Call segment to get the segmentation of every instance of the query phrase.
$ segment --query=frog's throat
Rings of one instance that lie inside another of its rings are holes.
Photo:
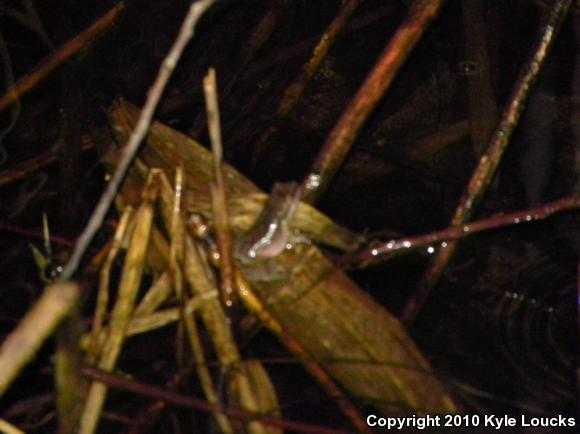
[[[280,236],[279,231],[282,224],[281,222],[271,222],[268,226],[266,233],[259,240],[254,243],[248,251],[247,254],[250,258],[254,259],[258,257],[272,257],[276,256],[284,249],[285,243],[284,236]]]

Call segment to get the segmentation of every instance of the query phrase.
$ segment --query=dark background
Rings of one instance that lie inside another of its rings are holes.
[[[444,383],[467,412],[541,416],[577,413],[577,313],[578,212],[557,216],[546,221],[484,233],[462,241],[456,257],[410,332]],[[302,180],[329,132],[407,12],[405,2],[368,0],[360,7],[290,117],[282,120],[275,114],[285,88],[293,81],[340,4],[337,0],[273,2],[275,1],[223,1],[203,18],[170,83],[156,118],[207,143],[201,81],[210,66],[217,68],[226,159],[267,191],[275,180]],[[43,289],[28,243],[42,247],[42,212],[47,213],[52,234],[65,239],[53,244],[55,263],[65,258],[71,243],[87,221],[105,183],[99,155],[103,144],[93,140],[107,130],[106,109],[118,96],[140,106],[189,6],[189,2],[133,0],[112,28],[22,98],[15,123],[1,144],[8,157],[0,168],[1,177],[28,160],[49,151],[58,162],[0,188],[0,334],[7,334]],[[414,146],[455,124],[469,119],[468,79],[480,66],[465,52],[461,2],[450,0],[426,33],[360,135],[340,172],[318,207],[340,223],[357,232],[416,235],[446,227],[476,163],[468,133],[450,142],[435,154],[412,157]],[[573,18],[567,18],[530,101],[542,101],[526,112],[491,189],[475,218],[523,209],[573,194],[579,175],[575,170],[578,147],[577,95],[573,87],[577,49]],[[16,20],[10,11],[25,11],[21,1],[0,1],[0,27],[15,80],[29,74],[44,59],[106,12],[115,1],[39,1],[33,4],[43,27],[31,20]],[[499,114],[539,33],[545,9],[535,1],[485,1],[490,78]],[[289,354],[264,332],[245,343],[245,352],[264,359],[277,387],[285,417],[341,426],[335,408]],[[428,254],[414,253],[350,275],[393,313],[399,314],[428,264]],[[173,342],[163,333],[133,340],[123,361],[123,368],[159,384],[172,368]],[[50,358],[50,344],[0,403],[0,417],[21,399],[42,396],[51,391]],[[248,47],[254,27],[268,10],[279,14],[276,28],[254,54]],[[122,414],[139,414],[145,403],[113,392],[108,407]],[[50,411],[50,404],[28,418],[28,432],[52,432],[51,421],[40,423]],[[176,411],[172,415],[204,430],[205,418]],[[275,124],[277,131],[260,150],[254,146],[264,130]],[[88,317],[96,279],[85,278]],[[106,224],[93,244],[97,249],[113,234]],[[0,127],[4,131],[15,111],[0,112]],[[173,432],[165,419],[154,432]],[[122,425],[111,423],[108,433],[124,430]],[[194,380],[186,393],[197,394]],[[4,76],[2,92],[9,88]],[[90,150],[78,151],[84,142]],[[113,210],[108,219],[118,219]]]

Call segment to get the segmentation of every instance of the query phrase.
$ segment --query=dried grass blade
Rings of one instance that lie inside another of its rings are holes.
[[[146,293],[135,309],[134,314],[135,317],[143,317],[153,313],[169,296],[172,292],[172,288],[170,284],[169,274],[167,272],[163,272],[155,281],[151,287]]]
[[[220,267],[220,285],[222,301],[226,308],[233,308],[237,301],[234,279],[235,268],[233,258],[233,242],[229,222],[225,191],[225,184],[222,164],[223,160],[223,149],[220,125],[220,117],[217,93],[217,84],[215,71],[212,67],[203,81],[209,130],[212,146],[214,177],[211,187],[212,206],[215,222],[217,241],[221,260]]]
[[[9,423],[3,419],[0,419],[0,431],[6,434],[26,434],[25,432],[19,429],[13,425]]]
[[[184,308],[170,308],[144,315],[138,316],[134,315],[129,322],[126,333],[126,337],[130,337],[139,334],[148,332],[165,326],[180,320],[181,316],[180,310],[186,315],[190,315],[197,310],[208,300],[218,297],[218,292],[215,291],[204,296],[200,296],[191,298],[187,301]],[[97,342],[102,346],[110,330],[106,327],[104,327],[97,338]],[[90,336],[88,334],[83,336],[81,343],[81,348],[88,348]]]
[[[143,202],[137,211],[135,217],[135,227],[131,235],[120,283],[118,297],[113,308],[110,325],[110,332],[104,344],[98,366],[103,371],[110,372],[114,369],[126,336],[127,327],[134,308],[135,301],[142,277],[153,221],[153,203],[158,191],[155,174],[151,174],[146,183],[143,194]],[[90,387],[80,425],[80,434],[86,434],[95,433],[106,396],[107,390],[105,384],[94,382]]]
[[[47,286],[39,299],[26,314],[15,330],[10,333],[0,348],[0,397],[5,392],[24,366],[31,361],[42,344],[53,332],[74,306],[79,296],[79,287],[73,283],[59,282]]]
[[[114,236],[111,246],[104,263],[101,269],[99,287],[97,297],[97,304],[94,317],[91,339],[86,360],[88,364],[93,365],[97,360],[101,353],[101,349],[98,338],[103,328],[107,307],[109,300],[109,291],[110,273],[112,265],[121,250],[123,240],[126,236],[128,226],[134,211],[131,207],[127,207],[123,212]]]
[[[182,285],[181,280],[182,272],[187,283],[193,288],[203,288],[194,299],[204,299],[208,300],[207,304],[214,308],[204,315],[205,308],[202,304],[202,318],[212,318],[215,328],[209,330],[224,370],[228,370],[239,362],[240,357],[231,333],[228,322],[218,300],[214,299],[216,293],[214,281],[210,279],[211,272],[200,256],[195,256],[199,261],[199,269],[195,272],[196,276],[191,275],[191,268],[186,265],[178,269],[174,276],[179,275],[180,282],[177,284]],[[209,402],[218,405],[219,397],[208,369],[196,324],[191,314],[185,311],[181,311],[180,316],[185,328],[203,390]],[[197,248],[184,233],[184,224],[179,214],[175,213],[175,206],[171,207],[171,198],[175,196],[166,176],[162,172],[161,177],[161,210],[166,226],[170,225],[174,233],[182,234],[183,238],[184,258],[181,262],[185,264],[189,264],[188,253]],[[234,433],[233,428],[227,416],[221,413],[214,413],[215,419],[223,433]],[[185,297],[185,293],[181,287],[176,289],[178,297]],[[215,335],[211,330],[215,330],[219,334]],[[197,285],[191,283],[197,281]]]
[[[230,367],[236,364],[240,358],[230,329],[228,321],[218,300],[209,300],[201,311],[202,318],[209,330],[221,363],[226,367]],[[185,280],[192,289],[195,295],[203,295],[215,292],[216,284],[211,270],[202,251],[188,235],[184,239],[184,263],[183,268]],[[173,190],[166,177],[161,175],[160,205],[162,217],[166,227],[170,227],[172,218],[172,206]],[[184,222],[180,217],[177,224],[184,228]]]

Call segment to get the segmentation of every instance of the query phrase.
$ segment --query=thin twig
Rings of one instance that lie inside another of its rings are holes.
[[[27,237],[39,239],[44,239],[44,234],[36,230],[32,230],[26,229],[11,225],[4,224],[0,224],[0,232],[5,232],[12,233],[20,235]],[[50,235],[49,242],[65,247],[70,248],[74,247],[74,242],[66,238],[55,235]]]
[[[239,409],[214,405],[200,399],[169,392],[154,386],[125,379],[117,375],[110,374],[90,367],[84,367],[83,372],[94,380],[104,383],[108,386],[126,390],[158,400],[162,400],[175,405],[210,412],[220,412],[229,416],[242,420],[258,420],[264,424],[294,432],[308,433],[313,434],[348,434],[346,431],[286,420],[270,416],[265,416],[253,414]]]
[[[512,94],[504,110],[501,120],[492,137],[486,153],[482,156],[462,197],[451,222],[450,226],[459,226],[469,220],[474,213],[477,205],[485,193],[493,178],[523,111],[531,89],[537,78],[558,31],[571,4],[571,0],[557,0],[542,31],[529,59],[524,66],[516,83]],[[431,290],[437,283],[447,265],[450,261],[457,246],[457,241],[450,241],[444,249],[439,249],[432,263],[424,275],[417,291],[406,305],[401,318],[404,323],[409,324],[414,320],[418,312],[424,304]]]
[[[5,420],[1,419],[0,420],[0,432],[7,434],[25,434],[25,432],[19,429]]]
[[[62,281],[70,279],[76,270],[83,255],[103,221],[106,213],[110,207],[128,168],[139,148],[141,143],[149,128],[155,111],[164,90],[187,44],[193,35],[196,24],[207,9],[218,0],[201,0],[192,4],[175,41],[168,55],[163,61],[155,81],[149,92],[148,97],[137,124],[127,144],[123,149],[120,160],[115,172],[85,228],[79,238],[70,259],[65,266],[61,276]]]
[[[11,18],[22,26],[36,34],[41,41],[52,51],[54,47],[41,21],[31,0],[22,0],[20,9],[15,8],[8,6],[5,1],[0,4],[0,14]]]
[[[220,256],[220,292],[223,305],[230,310],[226,315],[231,316],[232,310],[237,307],[237,294],[234,282],[235,267],[233,257],[233,240],[230,227],[226,201],[225,182],[223,170],[223,148],[220,124],[220,115],[218,101],[216,76],[215,71],[212,67],[203,81],[207,116],[213,156],[214,179],[210,185],[212,206]],[[245,397],[239,404],[245,409],[258,409],[257,398],[249,386],[246,375],[238,368],[227,373],[233,385],[236,380],[245,393],[241,394]],[[225,432],[233,432],[232,424],[225,417],[215,416]],[[265,430],[259,430],[258,432],[265,432]]]
[[[125,7],[124,2],[120,2],[83,32],[64,45],[53,55],[29,74],[19,81],[13,89],[9,89],[0,99],[0,112],[16,102],[25,94],[35,87],[52,72],[74,55],[80,51],[87,48],[100,35],[113,24]]]
[[[19,118],[21,110],[21,103],[17,98],[14,105],[10,111],[8,124],[4,128],[0,129],[0,166],[4,165],[8,158],[8,154],[3,144],[4,139],[12,130],[16,124]],[[0,59],[2,68],[4,75],[4,80],[9,91],[13,91],[15,88],[12,63],[2,32],[0,32]]]
[[[58,156],[52,149],[37,156],[17,164],[7,170],[0,172],[0,188],[20,180],[24,179],[46,167],[50,166],[58,161]],[[81,150],[84,151],[91,149],[94,147],[92,142],[88,141],[83,143]]]
[[[305,179],[302,187],[305,192],[304,201],[313,203],[328,186],[331,180],[338,170],[360,131],[367,120],[390,86],[401,67],[410,54],[429,24],[438,13],[445,0],[416,0],[411,7],[407,17],[382,53],[377,63],[327,138],[325,143],[312,167],[311,173]]]
[[[231,69],[236,71],[229,77],[225,81],[225,85],[221,89],[220,94],[222,101],[227,99],[247,67],[270,37],[275,30],[279,27],[279,21],[284,15],[287,4],[287,0],[275,0],[256,25],[247,41],[242,44],[241,62],[234,61]],[[195,139],[197,139],[204,133],[206,126],[206,113],[200,112],[194,122],[189,134]]]
[[[280,120],[286,119],[297,105],[308,84],[318,71],[324,60],[337,39],[346,26],[347,22],[360,4],[362,0],[349,0],[344,2],[338,13],[325,31],[314,49],[311,57],[308,62],[304,64],[300,73],[286,89],[283,97],[278,109],[277,115]],[[252,157],[254,164],[258,160],[268,141],[278,130],[278,125],[274,124],[267,129],[256,143],[254,147],[254,154]]]
[[[492,217],[488,219],[476,221],[471,223],[453,227],[419,236],[393,240],[369,248],[358,255],[353,264],[362,267],[388,259],[394,254],[408,252],[427,247],[429,253],[435,252],[435,245],[445,241],[461,239],[481,232],[503,227],[542,220],[558,213],[575,209],[580,209],[580,198],[572,197],[553,202],[533,209]]]
[[[268,72],[278,65],[283,65],[287,64],[297,57],[305,55],[311,51],[311,47],[318,43],[320,37],[313,37],[304,39],[292,45],[277,53],[275,57],[261,62],[257,61],[248,67],[245,79],[254,80],[260,75]],[[388,4],[377,8],[359,17],[354,19],[347,25],[345,34],[351,34],[371,26],[393,14],[399,7],[394,4]]]
[[[75,304],[79,294],[78,286],[71,283],[59,282],[46,287],[42,295],[21,321],[18,326],[4,341],[0,347],[0,398],[7,389],[23,367],[31,360],[44,341],[49,337]]]

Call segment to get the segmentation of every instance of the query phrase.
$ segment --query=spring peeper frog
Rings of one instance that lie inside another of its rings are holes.
[[[256,261],[274,258],[290,245],[292,234],[288,223],[294,218],[301,196],[300,189],[297,183],[278,183],[273,186],[268,202],[253,227],[236,242],[236,257],[244,264],[250,264]]]

